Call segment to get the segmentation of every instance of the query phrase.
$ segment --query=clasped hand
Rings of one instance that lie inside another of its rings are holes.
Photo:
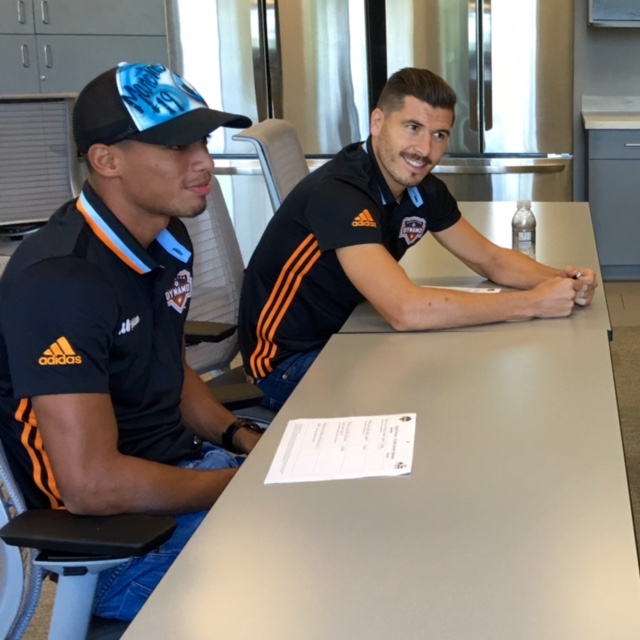
[[[575,268],[567,265],[562,271],[562,276],[568,278],[574,279],[574,283],[573,287],[576,292],[574,303],[583,306],[589,305],[594,297],[595,290],[598,285],[597,279],[594,271],[588,268]]]

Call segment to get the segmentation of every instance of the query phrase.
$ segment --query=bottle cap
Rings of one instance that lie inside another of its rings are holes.
[[[517,208],[531,208],[531,200],[527,200],[521,199],[523,200],[517,200]]]

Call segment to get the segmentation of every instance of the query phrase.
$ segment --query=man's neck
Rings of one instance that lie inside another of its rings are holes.
[[[162,216],[151,214],[143,211],[129,202],[111,182],[107,184],[100,180],[92,179],[87,180],[96,194],[110,211],[142,246],[146,250],[149,246],[168,225],[169,219]]]

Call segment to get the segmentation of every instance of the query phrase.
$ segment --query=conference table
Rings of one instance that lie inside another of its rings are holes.
[[[592,307],[587,310],[575,306],[572,320],[574,325],[606,330],[610,335],[611,329],[588,202],[534,202],[532,208],[537,220],[537,260],[545,264],[560,268],[567,266],[588,267],[594,269],[600,285],[596,290]],[[400,263],[412,280],[417,284],[428,286],[483,288],[496,286],[478,275],[439,244],[430,233],[409,249]],[[511,247],[511,220],[516,206],[510,202],[460,202],[459,207],[465,218],[486,237],[501,246]],[[346,333],[379,332],[394,332],[392,328],[367,301],[359,305],[340,331]],[[461,330],[492,331],[520,331],[511,323],[494,323],[465,328]],[[532,323],[543,325],[549,330],[563,324],[565,319],[534,319]]]
[[[335,334],[127,631],[125,640],[152,638],[298,640],[386,640],[396,638],[458,640],[637,640],[640,636],[640,578],[607,334],[607,322],[583,321],[575,314],[562,322],[513,322],[491,331],[381,332]],[[385,415],[407,412],[417,414],[412,471],[408,475],[286,484],[264,484],[287,423],[293,419]],[[603,316],[596,302],[583,312]]]

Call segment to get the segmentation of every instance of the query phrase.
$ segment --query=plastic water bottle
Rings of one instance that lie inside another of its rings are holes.
[[[536,247],[536,220],[531,208],[531,200],[518,200],[516,211],[512,219],[512,248],[535,259]]]

